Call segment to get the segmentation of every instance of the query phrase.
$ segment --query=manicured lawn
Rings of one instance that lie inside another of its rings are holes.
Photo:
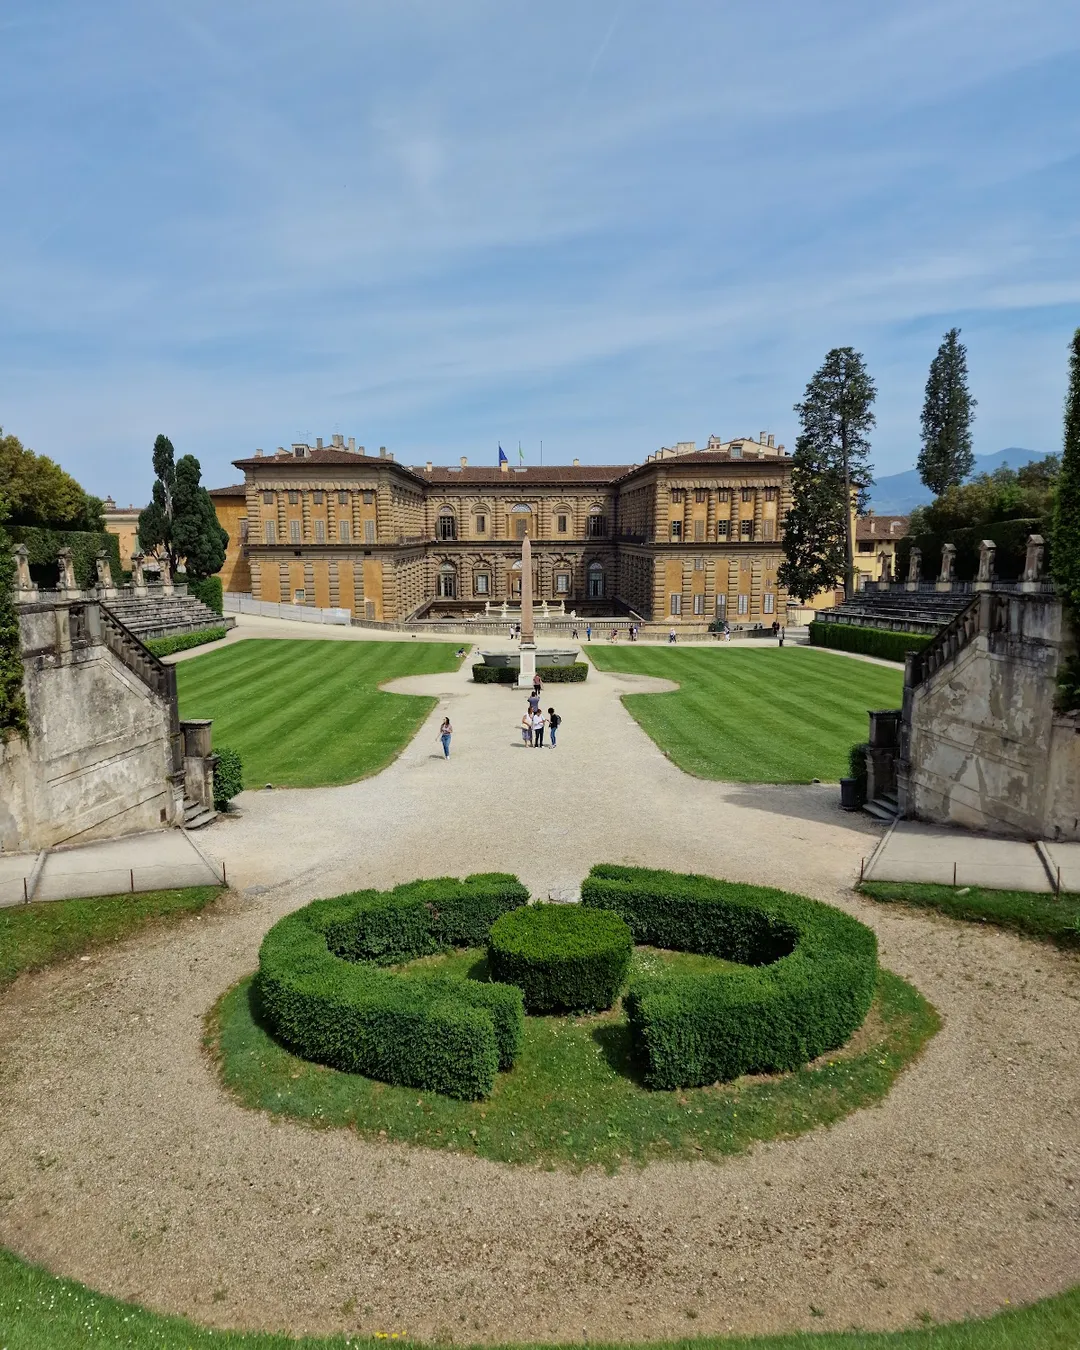
[[[498,1075],[491,1098],[463,1102],[431,1092],[396,1087],[306,1061],[283,1048],[262,1024],[254,976],[243,981],[224,996],[208,1020],[207,1043],[218,1058],[224,1082],[244,1105],[326,1126],[347,1126],[365,1135],[469,1153],[504,1162],[579,1168],[595,1164],[613,1170],[628,1162],[714,1159],[745,1150],[754,1141],[804,1133],[881,1099],[940,1025],[935,1011],[908,983],[882,970],[874,1005],[851,1046],[799,1071],[774,1077],[747,1077],[728,1084],[670,1092],[646,1090],[640,1083],[632,1058],[629,1029],[621,1007],[595,1015],[526,1017],[523,1045],[513,1070]],[[417,961],[398,969],[416,979],[435,972],[486,979],[486,953],[478,948]],[[726,964],[711,958],[638,948],[631,969],[694,971]]]
[[[213,718],[213,744],[236,749],[242,757],[245,787],[277,786],[310,787],[344,784],[375,774],[395,759],[416,733],[437,702],[435,698],[384,693],[377,686],[398,677],[456,670],[460,663],[452,643],[309,640],[247,640],[177,665],[181,718]]]
[[[344,1350],[348,1347],[384,1347],[397,1336],[366,1327],[363,1334],[295,1339],[275,1333],[212,1331],[181,1318],[164,1316],[92,1291],[73,1281],[56,1278],[0,1249],[0,1347],[4,1350],[173,1350]],[[1080,1290],[1074,1290],[1023,1309],[1010,1309],[990,1319],[891,1333],[810,1333],[749,1338],[708,1337],[648,1343],[647,1350],[799,1350],[1074,1350],[1080,1342]],[[593,1341],[594,1350],[616,1350],[614,1345]],[[629,1350],[625,1342],[617,1350]]]
[[[623,695],[627,710],[670,759],[686,772],[702,778],[761,783],[809,783],[815,778],[833,783],[846,774],[850,745],[868,738],[867,711],[901,707],[902,672],[805,647],[785,646],[695,648],[613,647],[591,644],[584,649],[598,669],[661,677],[680,683],[678,692]]]
[[[32,904],[0,909],[0,990],[13,981],[20,973],[37,969],[125,937],[151,921],[169,921],[203,910],[223,889],[219,887],[201,887]],[[3,1329],[0,1325],[0,1347],[4,1346]]]
[[[1080,947],[1080,894],[1062,892],[1060,897],[1047,893],[1035,893],[916,883],[864,882],[859,890],[877,901],[934,909],[952,918],[996,925],[1066,947]]]

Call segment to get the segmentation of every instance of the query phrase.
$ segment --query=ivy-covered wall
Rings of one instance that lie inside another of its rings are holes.
[[[11,550],[11,543],[0,518],[0,739],[9,732],[26,733],[27,716],[23,686],[23,668],[18,617],[14,606],[13,593],[15,577],[15,563]]]
[[[31,575],[36,584],[47,589],[55,588],[58,584],[59,572],[57,559],[60,548],[69,547],[72,551],[76,580],[80,588],[87,589],[97,584],[96,557],[104,549],[109,555],[114,584],[121,582],[121,569],[118,537],[108,532],[63,531],[36,526],[12,526],[10,530],[13,542],[26,544]]]

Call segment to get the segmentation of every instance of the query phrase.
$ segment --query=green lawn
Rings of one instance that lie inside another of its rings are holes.
[[[881,970],[876,998],[866,1023],[849,1047],[793,1074],[743,1078],[732,1083],[669,1092],[648,1090],[640,1084],[632,1056],[629,1028],[621,1006],[596,1015],[526,1017],[522,1048],[513,1070],[498,1074],[491,1098],[462,1102],[434,1093],[393,1086],[303,1060],[282,1047],[262,1024],[256,987],[251,976],[227,992],[208,1019],[207,1043],[218,1059],[223,1080],[244,1105],[317,1124],[351,1128],[366,1136],[473,1154],[502,1162],[576,1169],[596,1165],[610,1169],[657,1160],[717,1159],[743,1151],[757,1140],[797,1136],[880,1100],[938,1027],[938,1016],[913,987],[889,972]],[[421,959],[398,969],[408,977],[421,978],[435,972],[486,979],[486,953],[477,949]],[[637,948],[630,972],[694,971],[726,965],[714,958]]]
[[[862,883],[859,890],[877,901],[934,909],[952,918],[995,925],[1066,947],[1080,947],[1080,894],[1063,892],[1059,897],[1051,894],[915,883],[877,882]]]
[[[348,1336],[292,1338],[271,1332],[223,1332],[200,1328],[186,1319],[164,1316],[92,1291],[73,1281],[56,1278],[0,1249],[0,1350],[177,1350],[349,1350],[385,1348],[391,1337],[372,1327]],[[709,1337],[650,1343],[640,1350],[783,1350],[1074,1350],[1080,1342],[1080,1290],[1074,1290],[1023,1309],[1008,1310],[987,1320],[891,1333],[811,1333],[750,1338]],[[616,1350],[616,1346],[593,1341],[594,1350]],[[629,1350],[624,1342],[617,1350]]]
[[[216,886],[201,887],[42,903],[0,909],[0,991],[18,975],[82,953],[91,948],[123,938],[152,920],[170,921],[205,908],[222,890]],[[0,1326],[0,1347],[3,1347],[3,1330]]]
[[[243,762],[245,788],[264,786],[311,787],[345,784],[377,773],[398,756],[437,703],[436,698],[383,693],[377,686],[398,677],[456,670],[460,663],[452,643],[315,640],[246,640],[177,665],[181,718],[213,718],[213,744],[237,749]]]
[[[661,677],[680,683],[678,692],[623,695],[627,710],[670,759],[686,772],[702,778],[761,783],[808,783],[815,779],[832,782],[847,774],[850,745],[868,739],[868,710],[900,708],[903,672],[806,647],[719,646],[715,648],[611,647],[593,644],[584,649],[598,669]]]

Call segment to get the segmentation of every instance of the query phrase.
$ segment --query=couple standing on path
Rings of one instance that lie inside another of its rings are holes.
[[[528,701],[527,708],[521,719],[522,742],[525,746],[542,747],[544,742],[544,730],[546,725],[549,733],[551,747],[556,748],[556,735],[562,719],[553,708],[549,708],[546,718],[541,711],[539,694],[535,689]]]

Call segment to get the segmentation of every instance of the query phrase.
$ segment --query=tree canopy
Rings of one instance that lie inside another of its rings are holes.
[[[1061,463],[1059,456],[1051,455],[1014,469],[1006,465],[990,473],[980,474],[969,483],[945,488],[930,505],[916,508],[911,515],[908,533],[944,535],[949,531],[1016,519],[1038,519],[1050,516]]]
[[[800,416],[801,430],[792,459],[792,506],[784,520],[784,560],[777,579],[793,596],[803,601],[843,580],[848,596],[854,591],[854,534],[852,511],[865,504],[866,492],[872,482],[869,434],[876,420],[871,408],[877,392],[860,353],[849,347],[832,349],[805,389],[804,399],[794,407]]]
[[[168,437],[159,434],[153,448],[154,483],[151,503],[139,514],[138,537],[141,548],[162,553],[174,575],[183,561],[188,576],[199,579],[218,573],[223,565],[229,536],[218,523],[212,501],[201,483],[201,468],[195,456],[185,455],[176,461],[174,447]]]
[[[974,468],[971,428],[976,401],[969,393],[966,348],[959,340],[960,329],[953,327],[945,336],[930,366],[921,418],[922,447],[916,464],[923,483],[937,495],[962,482]]]
[[[101,500],[86,493],[76,480],[51,459],[25,448],[15,435],[4,435],[0,428],[0,494],[6,499],[9,523],[13,525],[38,526],[64,530],[103,531]]]

